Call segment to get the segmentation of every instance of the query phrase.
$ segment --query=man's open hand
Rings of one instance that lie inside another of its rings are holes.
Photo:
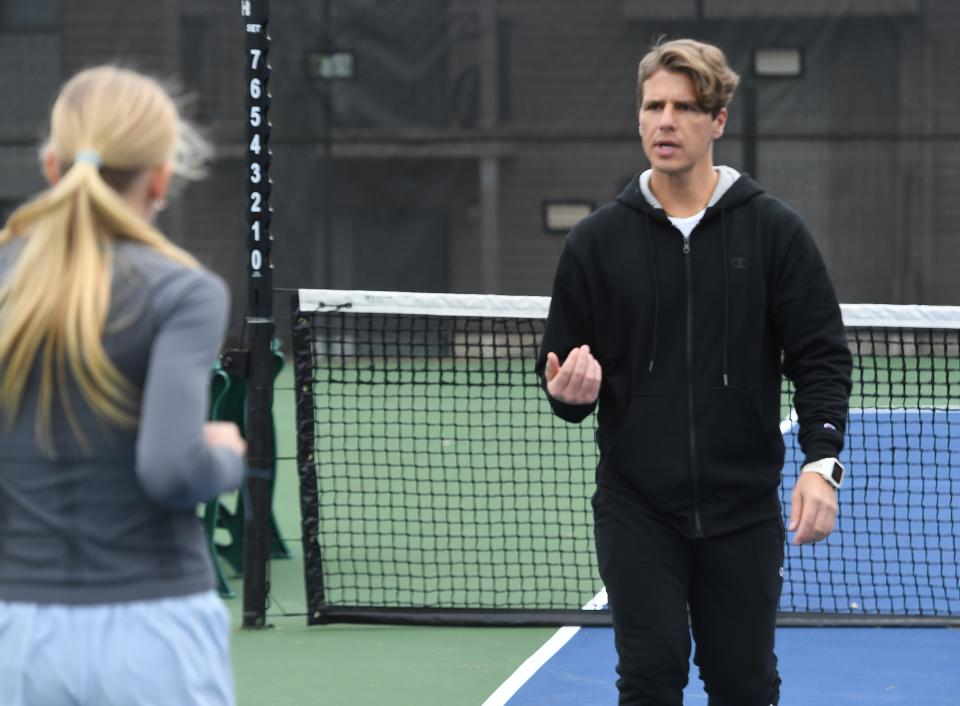
[[[572,349],[561,367],[557,354],[550,352],[547,356],[545,372],[548,394],[553,398],[563,403],[577,405],[592,404],[598,397],[602,376],[601,366],[591,353],[588,344]]]

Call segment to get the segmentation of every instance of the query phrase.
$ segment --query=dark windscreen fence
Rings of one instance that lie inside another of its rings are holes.
[[[960,107],[956,31],[960,24],[960,5],[949,0],[824,2],[603,0],[599,2],[462,0],[292,0],[272,6],[273,122],[275,230],[288,246],[275,253],[278,287],[548,295],[563,236],[581,216],[612,200],[632,177],[648,167],[637,132],[636,65],[657,38],[693,37],[720,45],[741,78],[723,135],[715,142],[714,161],[753,175],[765,190],[789,204],[807,220],[843,301],[942,304],[955,302],[960,268],[955,230],[960,172],[960,134],[952,117]]]
[[[590,504],[597,456],[592,418],[576,426],[553,417],[532,369],[549,300],[543,298],[301,290],[293,314],[298,420],[298,449],[309,621],[450,624],[602,624],[610,621],[595,565]],[[788,549],[781,609],[781,624],[960,624],[958,556],[960,509],[960,406],[954,398],[960,384],[960,310],[943,307],[844,306],[844,315],[857,370],[843,461],[848,468],[837,529],[826,542]],[[784,384],[782,429],[787,447],[782,500],[786,514],[800,458],[789,385]]]

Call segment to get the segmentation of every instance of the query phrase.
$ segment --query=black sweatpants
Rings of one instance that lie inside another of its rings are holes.
[[[607,590],[619,660],[617,668],[620,706],[682,706],[682,692],[688,681],[691,628],[696,646],[694,662],[698,666],[711,706],[766,706],[778,704],[780,682],[774,652],[775,619],[781,590],[785,532],[780,516],[724,535],[702,539],[688,539],[630,495],[599,487],[593,499],[597,553],[600,573]]]

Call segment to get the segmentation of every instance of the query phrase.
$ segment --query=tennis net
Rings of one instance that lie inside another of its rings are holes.
[[[298,458],[309,622],[377,622],[437,624],[608,624],[594,556],[590,501],[597,458],[592,420],[573,426],[553,417],[533,370],[549,302],[547,298],[316,290],[300,290],[293,298],[293,353],[297,394]],[[952,397],[960,381],[960,307],[843,306],[855,363],[854,387],[844,460],[849,470],[836,531],[827,541],[813,546],[788,547],[780,623],[960,623],[958,572],[958,521],[960,514],[960,411]],[[788,384],[784,382],[782,429],[788,449],[782,491],[786,511],[800,458]]]

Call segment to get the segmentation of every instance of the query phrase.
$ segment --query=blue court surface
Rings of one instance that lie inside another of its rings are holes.
[[[960,442],[960,411],[932,408],[908,410],[851,409],[842,459],[849,471],[841,496],[840,514],[834,532],[826,541],[811,546],[788,546],[781,609],[785,613],[960,616]],[[901,704],[905,706],[960,706],[960,630],[941,627],[779,627],[776,647],[783,684],[780,703],[784,706],[832,706]],[[563,628],[509,678],[482,706],[616,706],[615,646],[611,628]],[[693,663],[684,699],[686,705],[708,703]],[[788,448],[796,445],[796,427],[788,419],[780,426]],[[789,467],[784,473],[785,513],[789,516],[789,494],[796,476]]]
[[[786,613],[796,612],[946,616],[960,614],[960,410],[932,409],[851,409],[846,434],[846,446],[841,457],[848,470],[840,496],[840,509],[834,532],[822,543],[787,548],[785,581],[779,608]],[[788,463],[783,475],[785,515],[789,516],[789,501],[798,462]],[[786,422],[781,427],[788,450],[796,447],[796,426]]]
[[[782,706],[880,706],[896,704],[906,706],[957,706],[960,702],[960,630],[941,628],[780,628],[777,634],[777,650],[783,682],[780,702]],[[502,693],[485,703],[489,706],[616,706],[615,666],[616,662],[612,630],[608,628],[582,628],[512,694]],[[707,699],[691,662],[691,681],[684,693],[684,705],[707,704]]]

